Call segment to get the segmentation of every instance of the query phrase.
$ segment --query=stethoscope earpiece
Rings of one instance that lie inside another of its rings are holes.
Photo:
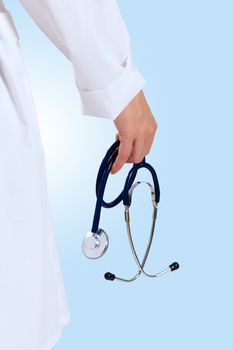
[[[171,271],[175,271],[175,270],[179,269],[179,265],[178,262],[175,262],[170,265],[169,266],[169,267]]]
[[[125,208],[124,213],[129,243],[134,258],[139,270],[134,276],[128,279],[119,277],[110,272],[106,272],[104,276],[106,280],[112,281],[116,280],[126,282],[131,282],[137,279],[141,273],[148,277],[158,277],[170,271],[174,271],[179,269],[179,264],[175,262],[169,265],[169,267],[156,274],[150,274],[145,271],[144,266],[147,260],[153,239],[155,223],[157,216],[158,205],[160,198],[160,190],[157,175],[153,167],[145,161],[145,157],[141,162],[133,165],[127,176],[123,190],[116,199],[108,203],[104,201],[103,197],[105,188],[110,171],[118,153],[120,142],[118,139],[109,149],[101,163],[97,176],[96,185],[96,195],[97,199],[93,221],[92,228],[85,236],[82,243],[82,251],[85,256],[91,259],[97,259],[104,255],[107,250],[109,243],[108,237],[105,231],[99,228],[100,215],[102,207],[111,208],[123,201]],[[153,211],[151,228],[149,238],[143,259],[140,261],[136,252],[131,232],[129,208],[131,204],[133,191],[138,185],[143,183],[145,183],[149,186],[151,193],[151,198]],[[138,181],[133,184],[137,171],[141,168],[147,168],[151,173],[153,181],[153,186],[148,182],[142,181]]]
[[[104,278],[107,280],[109,280],[113,281],[114,280],[116,276],[110,272],[106,272],[104,276]]]

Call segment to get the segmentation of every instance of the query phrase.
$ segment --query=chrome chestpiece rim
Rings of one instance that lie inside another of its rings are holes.
[[[82,243],[82,249],[83,253],[87,258],[91,259],[95,259],[99,258],[104,255],[104,254],[107,250],[109,244],[109,240],[108,236],[104,230],[100,229],[95,233],[88,231],[88,232],[85,236]]]

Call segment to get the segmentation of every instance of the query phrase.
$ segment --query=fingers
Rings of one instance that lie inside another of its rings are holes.
[[[145,143],[143,139],[139,138],[139,139],[134,140],[133,145],[130,156],[127,161],[127,163],[140,163],[143,159],[145,155],[146,153],[147,155],[147,151]]]
[[[125,163],[140,163],[148,153],[149,153],[152,141],[149,142],[144,140],[141,138],[139,138],[135,140],[128,138],[124,137],[120,137],[118,132],[116,137],[116,141],[118,138],[120,141],[119,149],[118,151],[118,155],[113,165],[111,170],[111,174],[115,174],[117,172],[122,168]]]
[[[142,90],[129,102],[129,103],[119,115],[113,120],[118,132],[115,137],[120,143],[117,157],[111,169],[111,173],[114,174],[120,170],[125,163],[140,163],[150,151],[157,127],[157,123],[153,115]]]
[[[111,174],[114,174],[119,171],[122,167],[127,161],[131,153],[132,149],[133,141],[134,140],[129,137],[125,136],[118,136],[120,141],[120,143],[117,157],[113,165],[111,170]]]
[[[130,137],[123,137],[118,134],[120,133],[117,133],[115,137],[116,140],[120,140],[120,144],[118,152],[118,155],[113,165],[111,170],[111,174],[115,174],[117,172],[122,168],[125,163],[134,163],[136,164],[141,162],[147,154],[149,154],[153,141],[153,137],[148,137],[146,141],[142,137],[138,137],[138,138],[134,140],[129,138]]]

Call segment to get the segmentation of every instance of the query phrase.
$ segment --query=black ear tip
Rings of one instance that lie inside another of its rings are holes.
[[[171,271],[175,271],[175,270],[179,269],[179,265],[178,262],[174,262],[170,265],[169,266],[171,270]]]
[[[112,282],[115,278],[115,275],[109,272],[106,272],[104,276],[104,278],[107,280],[111,280]]]

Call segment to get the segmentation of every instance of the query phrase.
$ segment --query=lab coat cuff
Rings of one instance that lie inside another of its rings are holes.
[[[137,94],[143,87],[146,83],[145,79],[136,67],[130,54],[127,60],[127,64],[123,73],[117,81],[108,88],[103,90],[91,91],[87,91],[79,88],[80,97],[81,101],[81,111],[83,115],[87,115],[95,117],[99,117],[108,119],[113,120],[119,115],[128,104]]]

